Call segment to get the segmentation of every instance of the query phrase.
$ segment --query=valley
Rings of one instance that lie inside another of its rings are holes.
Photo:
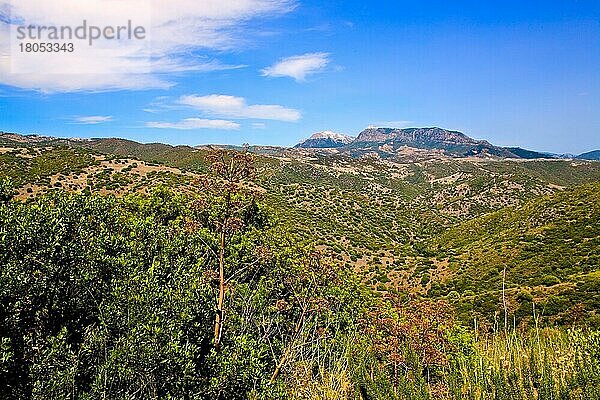
[[[593,399],[600,391],[600,341],[600,162],[497,147],[448,130],[367,130],[360,140],[324,132],[295,148],[264,146],[177,146],[139,143],[122,139],[68,139],[0,133],[0,378],[0,395],[10,398],[188,398],[208,399],[497,400]]]
[[[516,324],[528,325],[532,322],[531,303],[533,299],[541,306],[540,316],[549,323],[568,322],[573,309],[584,307],[586,324],[600,325],[596,279],[600,264],[596,254],[600,232],[598,221],[600,166],[597,162],[571,159],[529,159],[489,157],[462,157],[417,149],[406,159],[407,149],[400,149],[395,157],[372,157],[370,148],[358,157],[322,148],[276,149],[248,148],[257,154],[255,184],[262,194],[264,204],[304,243],[315,246],[333,263],[358,273],[362,280],[381,294],[407,295],[433,299],[451,299],[462,322],[468,325],[477,317],[481,326],[493,327],[502,308],[499,302],[503,280]],[[56,190],[122,196],[133,193],[148,193],[160,185],[192,196],[202,191],[196,182],[207,170],[206,155],[213,148],[144,144],[114,139],[77,141],[47,138],[30,141],[5,135],[0,138],[2,145],[0,173],[14,183],[17,199],[25,200]],[[523,227],[520,221],[532,221]],[[461,141],[472,142],[457,135]]]

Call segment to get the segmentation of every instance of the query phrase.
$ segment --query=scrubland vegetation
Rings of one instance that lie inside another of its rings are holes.
[[[144,148],[138,157],[112,149],[119,157],[99,154],[92,149],[21,149],[0,154],[0,398],[14,399],[411,399],[600,399],[599,269],[598,251],[600,238],[597,163],[569,166],[563,163],[463,163],[459,161],[384,166],[368,160],[332,160],[293,161],[251,157],[230,152],[188,153],[178,147],[165,153]],[[85,175],[85,185],[73,187],[72,175]],[[170,168],[155,171],[152,162],[167,163]],[[36,184],[35,194],[22,189]]]

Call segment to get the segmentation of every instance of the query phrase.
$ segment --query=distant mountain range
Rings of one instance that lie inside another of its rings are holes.
[[[517,147],[502,147],[493,145],[486,141],[473,139],[461,132],[448,130],[439,127],[423,128],[395,128],[369,127],[361,132],[354,140],[351,136],[326,131],[314,134],[308,139],[298,144],[294,148],[311,149],[335,149],[336,153],[346,154],[356,157],[369,154],[376,154],[383,158],[388,158],[417,151],[421,154],[428,151],[434,154],[441,154],[453,157],[476,157],[530,159],[550,159],[573,158],[588,160],[600,160],[600,150],[582,154],[578,156],[537,152]]]
[[[316,152],[325,155],[337,154],[354,158],[366,156],[376,156],[381,158],[411,161],[434,157],[467,157],[509,159],[574,159],[594,161],[600,161],[600,150],[591,151],[579,155],[538,152],[517,147],[502,147],[493,145],[486,141],[473,139],[463,133],[436,127],[428,128],[390,128],[368,127],[356,137],[330,131],[317,132],[292,148],[273,146],[253,146],[245,147],[251,152],[267,155],[293,154],[297,152]],[[37,145],[56,145],[82,147],[105,150],[116,154],[135,153],[139,151],[153,153],[167,151],[178,153],[191,146],[174,146],[158,143],[143,144],[124,139],[108,138],[83,139],[71,138],[59,138],[36,135],[23,135],[0,131],[0,144],[25,143]],[[229,145],[203,145],[194,147],[198,149],[222,147],[240,150],[244,147]]]
[[[600,150],[597,150],[585,153],[584,153],[575,157],[575,158],[585,160],[593,160],[600,161]]]
[[[563,157],[562,155],[558,155],[550,153],[540,152],[529,150],[518,147],[506,147],[507,150],[521,158],[526,159],[554,158],[569,158],[567,157]]]

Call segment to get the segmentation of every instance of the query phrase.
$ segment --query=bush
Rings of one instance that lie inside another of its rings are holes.
[[[446,296],[449,301],[454,302],[460,300],[460,294],[456,291],[452,291],[450,292],[449,292],[447,296]]]
[[[270,226],[268,220],[248,214],[244,229],[232,237],[226,255],[228,270],[237,272],[228,283],[223,343],[218,352],[213,346],[215,284],[213,278],[218,259],[213,255],[218,241],[209,228],[194,220],[183,198],[161,189],[149,197],[133,196],[122,199],[84,195],[66,195],[60,191],[25,204],[12,202],[0,206],[0,335],[0,398],[167,398],[246,399],[253,390],[264,395],[280,389],[268,382],[279,362],[286,369],[295,359],[283,355],[303,342],[315,343],[305,351],[317,351],[329,341],[321,333],[348,330],[360,309],[355,306],[357,289],[344,290],[354,279],[341,279],[336,269],[322,266],[318,257],[290,241],[286,232]]]
[[[552,286],[560,283],[561,281],[559,278],[553,275],[546,275],[542,277],[541,277],[538,282],[539,285],[548,286]]]
[[[14,188],[12,182],[7,178],[0,178],[0,204],[3,203],[10,201],[13,198],[14,194]]]

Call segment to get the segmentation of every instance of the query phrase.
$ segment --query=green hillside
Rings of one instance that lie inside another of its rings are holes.
[[[448,255],[451,277],[435,286],[431,295],[446,295],[453,291],[462,294],[461,307],[466,311],[474,310],[488,315],[498,310],[497,303],[503,280],[511,301],[511,314],[516,313],[521,318],[532,314],[532,300],[537,299],[542,308],[538,312],[555,320],[578,318],[574,311],[585,312],[585,318],[596,325],[600,323],[600,315],[595,314],[600,307],[600,213],[600,183],[576,187],[528,202],[518,207],[510,207],[469,221],[452,228],[432,241],[432,252]]]
[[[486,400],[588,399],[599,393],[599,315],[600,163],[579,161],[512,161],[434,158],[402,163],[370,158],[357,159],[289,152],[255,155],[115,140],[79,141],[32,140],[4,140],[0,152],[0,383],[1,398],[88,398],[309,399]]]
[[[424,293],[433,287],[432,296],[469,290],[468,279],[458,279],[459,284],[438,281],[447,273],[434,267],[444,259],[426,245],[427,241],[464,222],[584,183],[600,181],[600,164],[594,162],[558,160],[498,161],[442,158],[403,163],[372,159],[352,159],[341,156],[305,156],[301,152],[275,156],[257,156],[256,163],[258,173],[253,182],[262,190],[265,204],[293,230],[297,238],[330,254],[336,263],[361,271],[367,281],[385,291],[413,291]],[[200,189],[193,183],[207,170],[205,156],[210,149],[196,149],[184,146],[175,147],[161,144],[144,144],[118,139],[100,139],[87,141],[44,140],[32,143],[6,142],[7,147],[0,156],[0,173],[9,178],[18,191],[18,197],[23,200],[61,187],[72,191],[108,194],[146,193],[149,188],[162,184],[186,193],[194,193]],[[480,269],[493,271],[499,267],[481,263]],[[563,279],[565,275],[551,271],[543,274]],[[529,283],[529,275],[523,275],[520,284]],[[469,279],[480,278],[480,270],[474,276],[469,270]]]

